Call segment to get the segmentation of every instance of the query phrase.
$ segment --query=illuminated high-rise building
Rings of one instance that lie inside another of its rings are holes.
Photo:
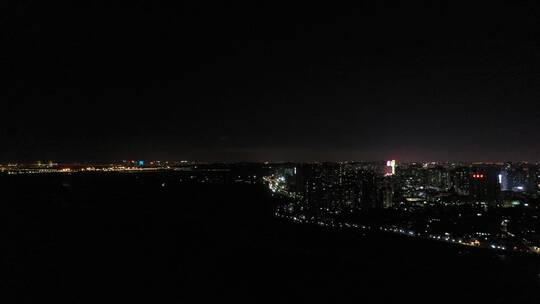
[[[396,161],[394,160],[388,160],[386,164],[385,173],[385,175],[389,176],[394,175],[395,175],[396,171]]]
[[[453,186],[455,192],[460,195],[467,195],[469,194],[470,186],[470,168],[465,166],[460,166],[451,171],[451,176],[452,188]]]
[[[350,209],[371,208],[380,206],[380,200],[379,193],[377,189],[378,183],[378,176],[374,170],[367,169],[350,163],[317,163],[313,164],[303,164],[297,167],[296,176],[296,188],[300,197],[302,197],[307,209],[311,210],[316,213],[323,211]]]
[[[510,190],[508,176],[508,171],[504,170],[503,170],[499,173],[498,177],[498,181],[500,185],[501,191],[506,191]]]
[[[484,202],[494,202],[499,196],[501,188],[499,182],[499,177],[500,171],[498,168],[485,166],[483,167],[476,167],[471,170],[470,179],[470,196],[477,201]]]
[[[382,180],[381,190],[382,200],[382,207],[386,209],[389,208],[393,207],[394,203],[394,182],[392,177],[388,176]]]

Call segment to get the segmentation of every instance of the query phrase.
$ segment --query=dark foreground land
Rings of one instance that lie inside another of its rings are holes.
[[[250,300],[255,303],[270,300],[276,303],[297,301],[354,302],[407,303],[411,300],[423,302],[540,303],[540,260],[533,256],[504,256],[478,250],[466,252],[463,248],[440,243],[384,234],[363,235],[358,232],[292,224],[273,217],[273,200],[263,186],[237,185],[181,184],[174,174],[143,173],[135,174],[92,174],[15,176],[0,176],[0,239],[1,257],[0,280],[2,303],[27,302],[42,303],[155,302],[174,302],[200,300]]]

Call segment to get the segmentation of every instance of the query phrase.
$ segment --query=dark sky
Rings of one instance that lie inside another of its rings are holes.
[[[87,1],[78,4],[53,1],[21,1],[2,3],[0,63],[1,78],[0,162],[48,160],[69,161],[134,159],[205,160],[373,160],[395,158],[402,161],[417,160],[540,160],[540,13],[534,1],[490,1],[476,7],[450,0],[436,5],[425,3],[394,5],[383,1],[357,2],[357,6],[328,6],[330,1],[320,5],[254,1],[219,4],[208,1],[191,1],[170,6],[158,1],[126,1],[124,5]]]

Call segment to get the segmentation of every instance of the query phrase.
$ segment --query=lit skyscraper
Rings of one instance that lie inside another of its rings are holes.
[[[386,175],[395,175],[396,171],[396,161],[394,160],[388,160],[386,164],[385,176]]]

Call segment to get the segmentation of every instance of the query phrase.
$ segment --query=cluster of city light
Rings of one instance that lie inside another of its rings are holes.
[[[515,251],[523,251],[516,247],[510,248],[509,247],[496,242],[490,241],[491,233],[481,232],[476,232],[475,234],[480,237],[468,237],[462,238],[453,236],[449,233],[444,233],[443,235],[422,233],[409,229],[393,225],[389,227],[385,226],[379,226],[373,227],[368,225],[364,225],[356,223],[340,222],[333,219],[321,219],[314,216],[309,217],[309,218],[304,215],[283,214],[279,211],[283,208],[285,212],[291,212],[295,209],[290,206],[286,207],[278,208],[275,214],[276,217],[289,220],[295,223],[304,224],[313,224],[324,227],[337,228],[352,228],[362,230],[370,230],[375,229],[383,232],[399,234],[411,237],[424,238],[436,241],[440,241],[454,244],[472,247],[480,247],[495,250],[501,250],[505,251],[509,249]],[[540,246],[529,246],[529,252],[540,254]],[[479,239],[480,238],[484,240],[481,243]]]
[[[279,211],[275,213],[275,217],[289,220],[295,223],[308,224],[313,224],[324,227],[341,228],[352,228],[364,230],[368,230],[372,228],[368,225],[364,225],[353,223],[341,222],[337,222],[331,219],[327,220],[322,219],[318,219],[314,217],[308,218],[302,215],[298,216],[281,214]]]
[[[268,186],[273,193],[280,192],[284,194],[287,194],[285,190],[286,190],[285,182],[285,178],[281,176],[266,176],[268,177],[263,177],[263,180],[268,183]]]
[[[4,171],[9,175],[26,174],[35,174],[56,173],[68,173],[73,171],[69,168],[55,169],[47,168],[49,169],[26,169],[8,170]]]
[[[401,234],[409,236],[417,236],[417,234],[415,231],[394,227],[386,228],[388,227],[379,227],[379,230],[386,232],[389,232]]]
[[[454,238],[449,235],[450,234],[438,235],[431,234],[427,236],[429,237],[427,238],[438,241],[443,241],[456,244],[479,247],[482,244],[476,239],[474,239],[470,241],[464,241],[463,239],[459,238]]]
[[[507,250],[506,249],[506,247],[504,246],[496,245],[492,244],[489,246],[493,249]]]
[[[262,178],[264,182],[268,185],[268,187],[272,192],[273,193],[278,193],[287,197],[295,199],[298,199],[302,196],[298,194],[290,191],[288,191],[285,177],[281,176],[278,176],[272,175],[270,176],[266,176]]]
[[[14,168],[4,169],[0,171],[10,175],[25,174],[36,174],[59,173],[89,172],[132,172],[149,171],[153,171],[166,170],[171,168],[169,167],[136,167],[114,166],[108,167],[69,167],[47,168]]]

